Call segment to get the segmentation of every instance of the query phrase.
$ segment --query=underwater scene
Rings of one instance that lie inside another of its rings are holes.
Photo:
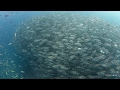
[[[0,11],[0,79],[120,79],[120,11]]]

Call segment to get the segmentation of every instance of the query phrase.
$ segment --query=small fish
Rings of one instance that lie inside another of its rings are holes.
[[[17,78],[19,76],[17,75],[12,78]]]
[[[15,64],[12,65],[16,68]]]
[[[14,12],[9,12],[12,13]]]
[[[16,39],[16,32],[14,35]]]
[[[10,61],[13,63],[15,61]]]
[[[11,70],[11,72],[16,72],[13,70]]]
[[[0,72],[3,74],[3,71]]]
[[[6,74],[7,75],[8,75],[7,71]]]
[[[23,79],[23,77],[19,78],[22,79]]]
[[[10,15],[8,14],[6,15],[4,16],[7,17]]]
[[[8,66],[8,60],[6,63],[6,66]]]
[[[23,67],[19,65],[17,65],[20,67]]]
[[[11,43],[7,44],[9,45],[13,44]]]
[[[19,58],[23,58],[21,57],[19,56]]]
[[[29,26],[25,29],[29,29],[30,27]]]
[[[26,73],[23,71],[21,71],[21,73]]]
[[[15,56],[19,56],[14,53],[13,54]]]

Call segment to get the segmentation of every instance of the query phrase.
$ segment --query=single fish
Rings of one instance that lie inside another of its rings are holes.
[[[16,39],[16,32],[14,35]]]
[[[13,54],[15,56],[19,56],[14,53]]]
[[[26,73],[23,71],[21,71],[21,73]]]
[[[9,45],[13,44],[11,43],[7,44]]]
[[[10,16],[8,15],[8,14],[4,16],[6,17]]]
[[[11,70],[11,72],[16,72],[13,70]]]

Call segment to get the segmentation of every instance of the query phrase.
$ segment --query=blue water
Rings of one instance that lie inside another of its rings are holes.
[[[10,46],[9,44],[13,42],[14,35],[17,28],[19,27],[20,23],[24,22],[25,20],[30,18],[31,17],[38,15],[47,14],[51,13],[51,11],[0,11],[0,77],[1,79],[16,78],[34,78],[34,75],[27,75],[30,73],[31,69],[30,67],[24,59],[24,58],[19,55],[12,44]],[[76,12],[76,11],[72,13],[77,13],[81,15],[88,16],[95,16],[103,19],[110,22],[111,23],[115,23],[116,25],[120,25],[120,12],[118,11],[82,11]],[[21,73],[21,71],[24,71],[24,73]]]

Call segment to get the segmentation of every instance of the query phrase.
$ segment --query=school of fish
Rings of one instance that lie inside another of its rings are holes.
[[[15,36],[15,48],[26,57],[32,69],[36,76],[36,78],[41,78],[60,79],[60,78],[69,79],[73,78],[79,79],[103,78],[101,79],[109,78],[120,78],[120,26],[109,22],[101,18],[100,18],[93,16],[83,16],[79,14],[75,14],[71,12],[56,12],[58,13],[45,14],[33,17],[32,18],[27,20],[21,24],[21,25],[17,30]],[[25,73],[22,70],[21,73]]]

